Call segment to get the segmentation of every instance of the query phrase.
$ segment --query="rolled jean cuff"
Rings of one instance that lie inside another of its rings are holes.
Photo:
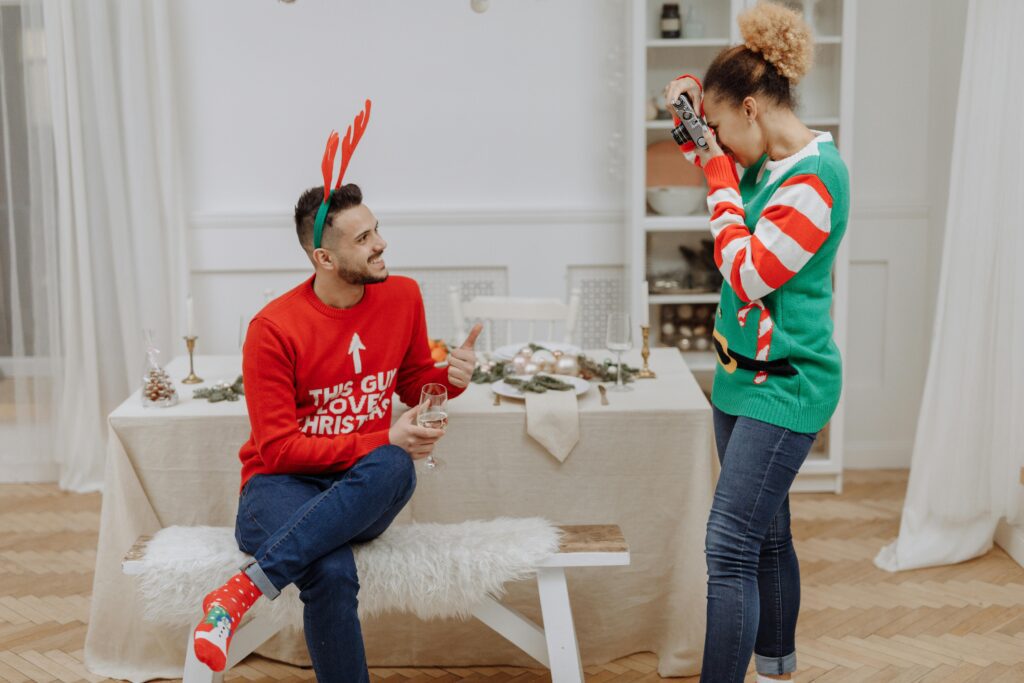
[[[766,657],[755,653],[755,666],[756,670],[759,674],[772,675],[778,675],[795,672],[797,667],[796,653],[793,652],[783,657]]]
[[[241,567],[242,570],[265,597],[271,600],[275,599],[279,595],[281,591],[273,585],[262,569],[256,561],[252,560]]]

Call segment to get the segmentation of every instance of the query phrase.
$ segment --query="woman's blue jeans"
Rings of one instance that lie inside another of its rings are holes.
[[[789,490],[817,435],[800,433],[749,418],[732,416],[714,408],[715,436],[721,471],[708,521],[705,551],[708,569],[707,621],[701,683],[742,683],[752,653],[758,673],[778,675],[796,670],[795,634],[800,602],[799,566],[790,529]]]

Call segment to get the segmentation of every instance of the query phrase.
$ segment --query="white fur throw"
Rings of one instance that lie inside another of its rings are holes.
[[[533,577],[537,563],[558,550],[560,531],[549,522],[538,518],[500,518],[486,521],[472,521],[456,524],[395,524],[376,540],[355,547],[355,557],[360,583],[360,613],[364,616],[390,611],[411,612],[421,618],[466,617],[485,596],[499,597],[506,582]],[[139,592],[145,604],[144,618],[172,625],[192,625],[200,616],[202,598],[233,575],[248,557],[238,550],[232,529],[223,527],[171,527],[160,530],[147,545],[138,580]],[[252,616],[266,615],[282,624],[302,625],[302,606],[295,585],[290,585],[274,601],[260,599],[251,610]]]

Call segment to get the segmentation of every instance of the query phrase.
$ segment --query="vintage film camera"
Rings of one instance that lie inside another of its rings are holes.
[[[681,145],[690,140],[694,141],[696,145],[702,149],[709,149],[705,136],[706,128],[705,122],[696,114],[688,97],[681,93],[679,97],[673,104],[676,114],[681,121],[680,125],[672,130],[672,135],[676,143]]]

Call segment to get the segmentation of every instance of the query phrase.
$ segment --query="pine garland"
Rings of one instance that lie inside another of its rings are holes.
[[[599,362],[581,354],[576,357],[580,371],[579,376],[584,379],[602,382],[616,382],[618,369],[617,365],[613,360],[609,359]],[[504,378],[508,384],[513,384],[505,376],[505,368],[509,361],[499,361],[485,369],[484,366],[478,366],[474,371],[472,382],[479,384],[491,384]],[[639,369],[623,364],[623,383],[633,382]],[[531,343],[530,348],[534,350],[547,350]]]
[[[517,387],[523,392],[540,393],[545,393],[550,390],[557,391],[567,391],[573,389],[574,386],[549,375],[538,374],[529,380],[513,377],[509,377],[505,378],[505,383],[509,385]]]
[[[210,387],[194,390],[193,397],[199,399],[207,399],[211,403],[223,401],[238,401],[241,396],[244,396],[243,378],[240,374],[233,384],[229,385],[225,382],[219,382]]]

